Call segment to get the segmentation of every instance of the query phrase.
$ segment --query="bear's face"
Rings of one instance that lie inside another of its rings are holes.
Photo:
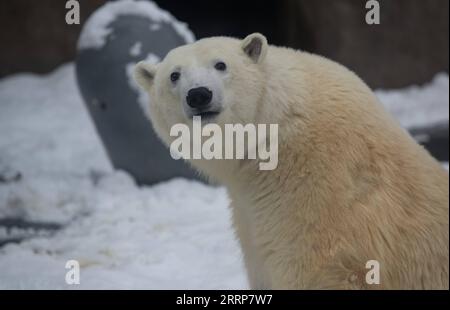
[[[177,123],[184,123],[191,127],[193,116],[200,116],[203,122],[213,122],[222,126],[227,123],[254,123],[258,103],[264,87],[265,75],[263,63],[267,50],[267,40],[260,34],[252,34],[241,41],[236,39],[221,37],[204,39],[172,50],[161,63],[154,65],[142,61],[135,67],[135,78],[139,85],[150,93],[150,117],[157,132],[168,144],[171,140],[169,136],[170,128]]]

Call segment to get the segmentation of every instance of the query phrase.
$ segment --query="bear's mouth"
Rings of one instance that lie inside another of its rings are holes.
[[[220,114],[220,111],[200,111],[193,113],[193,116],[199,116],[203,119],[209,119],[209,120],[214,118]]]

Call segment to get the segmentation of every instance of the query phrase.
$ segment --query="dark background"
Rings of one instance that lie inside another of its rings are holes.
[[[181,21],[187,22],[197,38],[219,35],[242,37],[252,32],[258,31],[266,35],[270,43],[298,48],[323,55],[342,63],[356,72],[372,87],[395,88],[428,82],[438,71],[448,71],[449,57],[448,37],[449,33],[449,0],[379,0],[381,11],[381,25],[369,25],[365,23],[365,0],[274,0],[270,1],[254,0],[232,0],[222,1],[200,0],[157,0],[156,4],[170,12]],[[107,0],[79,0],[81,9],[81,25],[66,25],[65,20],[65,0],[1,0],[0,5],[0,77],[23,71],[46,73],[63,63],[74,60],[77,39],[83,23],[96,8],[104,4]]]

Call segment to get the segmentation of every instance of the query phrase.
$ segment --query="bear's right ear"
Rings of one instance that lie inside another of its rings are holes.
[[[255,63],[261,62],[265,57],[267,52],[268,46],[267,40],[265,36],[259,33],[254,33],[249,35],[243,40],[241,45],[242,49],[247,56],[251,58]]]
[[[148,91],[153,84],[156,72],[156,65],[151,64],[147,62],[141,61],[135,66],[134,71],[134,78],[136,82],[137,82],[139,86]]]

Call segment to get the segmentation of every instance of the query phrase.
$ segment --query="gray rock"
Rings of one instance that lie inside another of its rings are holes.
[[[152,184],[175,177],[200,178],[193,170],[180,160],[175,161],[170,156],[168,148],[164,146],[154,132],[150,122],[143,112],[139,102],[139,94],[136,88],[130,85],[130,78],[128,70],[132,64],[144,59],[151,53],[161,59],[173,48],[186,43],[186,38],[174,29],[172,24],[165,22],[155,22],[144,16],[121,15],[111,22],[108,28],[112,30],[106,38],[105,44],[99,48],[80,48],[76,60],[76,71],[79,87],[88,109],[113,165],[117,169],[125,170],[133,176],[139,184]]]

